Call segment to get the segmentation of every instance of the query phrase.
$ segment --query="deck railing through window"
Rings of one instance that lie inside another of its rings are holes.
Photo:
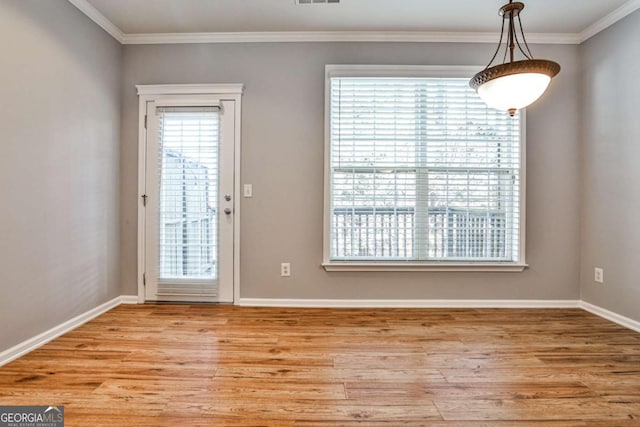
[[[207,211],[163,223],[161,232],[164,239],[165,249],[164,253],[166,259],[163,265],[162,273],[168,277],[181,277],[185,276],[196,277],[215,275],[215,255],[217,251],[217,243],[213,236],[212,230],[216,227],[216,217],[214,209],[207,209]]]
[[[426,244],[424,248],[416,248],[416,214],[414,208],[398,208],[390,207],[376,208],[361,207],[357,208],[333,208],[332,259],[352,259],[356,258],[369,259],[382,258],[387,259],[415,259],[420,251],[426,251],[426,258],[441,259],[475,259],[500,260],[508,257],[504,243],[507,228],[505,212],[475,211],[442,207],[430,208],[426,214],[428,223]]]

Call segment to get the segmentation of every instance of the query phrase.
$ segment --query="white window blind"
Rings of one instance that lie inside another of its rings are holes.
[[[159,268],[160,290],[162,287],[162,279],[217,279],[218,215],[218,195],[219,109],[215,107],[174,107],[156,109],[159,116],[159,181],[160,189],[159,212]]]
[[[515,262],[519,260],[521,124],[519,114],[512,118],[502,112],[488,108],[468,85],[468,78],[403,78],[331,77],[329,81],[330,206],[329,219],[329,258],[334,261],[410,261]]]

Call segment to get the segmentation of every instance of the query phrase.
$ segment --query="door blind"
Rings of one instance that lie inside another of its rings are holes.
[[[185,288],[176,285],[176,280],[193,281],[190,290],[197,293],[211,292],[211,283],[217,282],[218,236],[218,220],[219,130],[219,109],[215,107],[172,107],[157,109],[159,121],[159,183],[160,187],[159,210],[159,262],[158,266],[159,293],[185,292]],[[197,279],[206,279],[207,284],[198,284]]]
[[[520,116],[510,117],[502,112],[488,108],[468,85],[467,79],[447,78],[371,78],[333,77],[330,81],[330,256],[331,260],[470,261],[514,262],[518,260],[520,204]]]

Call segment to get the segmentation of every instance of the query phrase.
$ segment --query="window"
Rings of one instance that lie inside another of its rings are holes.
[[[449,70],[441,68],[410,67],[327,66],[327,98],[325,254],[325,269],[414,268],[523,269],[524,262],[522,190],[524,179],[521,161],[524,145],[522,129],[524,118],[519,114],[512,118],[508,114],[488,108],[468,85],[468,78],[475,70],[464,68]]]
[[[216,218],[218,171],[219,107],[159,107],[157,111],[159,123],[158,151],[160,196],[159,201],[159,277],[165,279],[208,278],[217,280],[217,267],[215,262],[217,251],[217,236],[218,232]]]

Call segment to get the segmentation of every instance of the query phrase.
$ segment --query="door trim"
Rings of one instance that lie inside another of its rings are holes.
[[[238,303],[240,296],[240,240],[241,176],[240,172],[241,160],[241,101],[244,89],[244,84],[179,84],[175,85],[136,85],[139,98],[138,123],[138,176],[137,209],[138,217],[137,256],[137,293],[138,303],[145,303],[144,267],[145,263],[145,212],[142,197],[145,193],[146,159],[146,110],[148,102],[159,101],[169,98],[175,99],[175,95],[196,96],[209,95],[218,96],[222,99],[235,101],[234,164],[234,205],[233,250],[233,286],[234,304]]]

